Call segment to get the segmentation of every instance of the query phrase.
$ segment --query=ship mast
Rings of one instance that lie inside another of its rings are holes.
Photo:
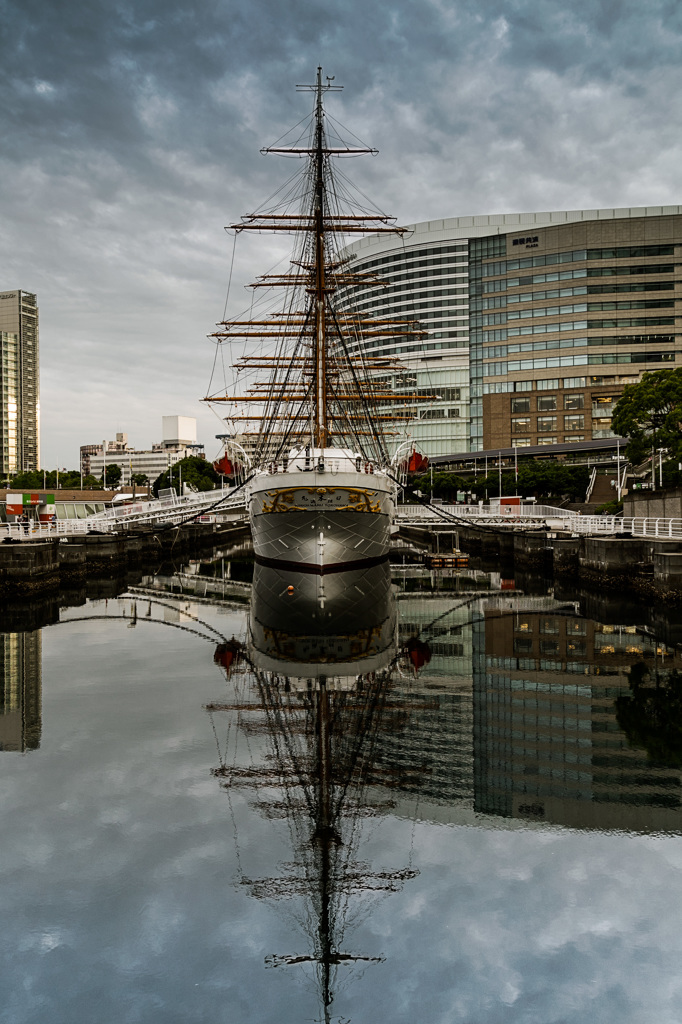
[[[328,126],[323,101],[325,94],[343,89],[318,66],[315,84],[297,85],[297,91],[313,93],[312,112],[304,130],[291,142],[287,136],[260,152],[306,158],[306,166],[292,188],[289,181],[267,201],[267,206],[229,226],[238,234],[244,231],[289,233],[298,236],[289,273],[265,275],[254,286],[285,289],[285,310],[265,314],[262,318],[223,320],[212,337],[220,342],[243,339],[277,347],[271,355],[240,355],[234,371],[271,372],[267,380],[250,381],[245,395],[226,388],[203,399],[208,402],[227,402],[236,408],[227,419],[240,435],[243,423],[259,423],[254,457],[258,466],[275,461],[293,445],[311,445],[322,452],[332,446],[351,447],[369,462],[387,463],[384,423],[403,424],[415,414],[403,404],[424,396],[392,392],[384,380],[374,381],[377,370],[388,373],[405,369],[393,352],[377,355],[363,349],[366,341],[420,338],[424,334],[412,318],[368,317],[351,305],[338,308],[333,296],[341,289],[344,303],[355,285],[387,285],[373,274],[355,273],[341,247],[346,234],[390,233],[401,237],[408,229],[395,225],[393,218],[348,196],[345,185],[337,195],[332,159],[378,152],[340,137],[333,121]],[[254,403],[239,410],[240,403]]]
[[[328,435],[326,381],[325,254],[324,219],[325,190],[324,177],[324,113],[322,99],[322,68],[318,66],[316,88],[315,158],[315,214],[315,340],[314,363],[315,367],[314,388],[315,393],[314,410],[314,444],[321,449],[326,448]]]

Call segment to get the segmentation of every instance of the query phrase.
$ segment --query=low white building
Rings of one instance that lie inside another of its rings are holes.
[[[138,450],[128,446],[126,434],[116,434],[116,441],[108,441],[98,445],[86,445],[81,447],[81,464],[84,469],[84,458],[88,460],[88,472],[98,478],[102,477],[105,466],[117,465],[121,470],[121,486],[129,486],[132,482],[132,475],[144,475],[152,485],[158,476],[186,457],[203,454],[203,446],[196,443],[196,418],[181,416],[163,416],[162,421],[163,441],[152,446],[151,450]]]

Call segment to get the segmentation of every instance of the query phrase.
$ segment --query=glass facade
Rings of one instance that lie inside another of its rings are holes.
[[[394,392],[406,394],[405,402],[396,406],[396,412],[412,414],[405,433],[425,455],[434,455],[465,450],[468,445],[468,242],[464,239],[415,247],[391,239],[392,250],[368,257],[357,257],[352,264],[353,273],[376,275],[376,279],[340,288],[337,297],[341,309],[352,307],[359,312],[378,318],[412,319],[423,333],[423,337],[358,339],[350,348],[356,352],[360,346],[367,355],[397,357],[405,369],[395,373],[382,373],[378,379]],[[395,435],[395,448],[404,438],[403,433]]]
[[[610,437],[610,413],[597,417],[592,411],[597,398],[612,405],[625,384],[639,380],[643,372],[682,365],[682,331],[678,331],[677,291],[681,289],[682,206],[457,217],[412,225],[404,241],[377,235],[347,246],[354,271],[375,273],[380,280],[353,289],[353,301],[360,311],[378,317],[414,318],[425,332],[423,338],[368,339],[361,343],[368,354],[399,358],[417,378],[417,388],[458,387],[461,395],[459,415],[449,414],[446,401],[416,401],[411,434],[429,456],[468,450]],[[536,393],[554,389],[557,412],[583,411],[583,423],[558,415],[554,432],[538,431]],[[531,429],[521,438],[510,419],[529,412]],[[510,402],[511,396],[533,396],[528,408]]]
[[[675,256],[682,254],[682,218],[677,207],[672,215],[652,217],[593,222],[588,233],[582,224],[548,229],[517,239],[506,233],[470,240],[470,430],[472,451],[527,443],[540,444],[612,437],[610,415],[624,384],[640,378],[641,373],[682,364],[682,334],[676,314],[680,276]],[[634,244],[575,247],[575,240],[580,235],[604,242],[612,235],[630,235]],[[539,395],[526,407],[515,397],[498,400],[497,395],[515,396],[520,390],[538,393],[554,389],[555,395]],[[586,367],[584,377],[547,376],[568,367]],[[523,256],[512,248],[518,244],[525,248],[553,250]],[[560,394],[564,388],[583,388],[578,394]],[[591,373],[588,367],[609,367],[606,372]],[[645,244],[648,239],[658,236],[665,243]],[[563,408],[568,415],[544,415]],[[531,414],[522,419],[516,413],[523,411]],[[598,395],[592,388],[609,389]],[[540,267],[553,270],[534,273]]]

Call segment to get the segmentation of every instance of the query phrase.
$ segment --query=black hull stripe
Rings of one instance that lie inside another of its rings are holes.
[[[326,565],[318,565],[264,557],[259,555],[255,555],[255,562],[266,567],[319,575],[351,571],[352,570],[370,568],[389,561],[389,556],[388,554],[345,562],[333,563]]]

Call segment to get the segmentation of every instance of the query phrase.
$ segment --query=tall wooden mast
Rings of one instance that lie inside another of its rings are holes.
[[[315,214],[315,340],[314,363],[315,367],[314,388],[314,437],[315,447],[326,448],[328,437],[326,380],[325,265],[325,199],[324,166],[324,135],[322,93],[322,68],[318,66],[316,88],[315,159]]]
[[[395,225],[394,219],[378,210],[373,213],[347,195],[345,185],[337,195],[332,158],[377,153],[371,148],[345,143],[333,121],[327,126],[323,100],[326,93],[343,89],[318,66],[315,84],[297,86],[298,91],[313,93],[313,114],[292,144],[274,144],[260,152],[306,158],[306,165],[293,189],[288,181],[268,202],[268,208],[247,215],[229,227],[238,234],[244,231],[289,233],[300,237],[292,255],[292,272],[264,276],[256,286],[286,289],[285,309],[257,319],[222,321],[212,337],[222,341],[242,339],[276,347],[271,355],[241,356],[235,369],[268,370],[271,377],[247,388],[247,394],[238,394],[231,388],[206,397],[205,401],[231,403],[235,411],[227,419],[241,435],[243,422],[259,423],[255,459],[258,465],[270,464],[293,446],[306,444],[322,450],[333,446],[350,447],[368,461],[387,462],[384,422],[401,425],[414,414],[404,409],[404,403],[424,396],[391,393],[384,381],[374,382],[375,373],[405,369],[392,352],[376,356],[364,350],[364,342],[373,339],[404,341],[424,334],[412,318],[368,317],[354,307],[337,309],[334,296],[340,287],[349,292],[356,284],[386,285],[372,274],[353,273],[350,258],[341,249],[345,234],[389,233],[401,236],[408,230]],[[239,412],[241,402],[252,404]]]

